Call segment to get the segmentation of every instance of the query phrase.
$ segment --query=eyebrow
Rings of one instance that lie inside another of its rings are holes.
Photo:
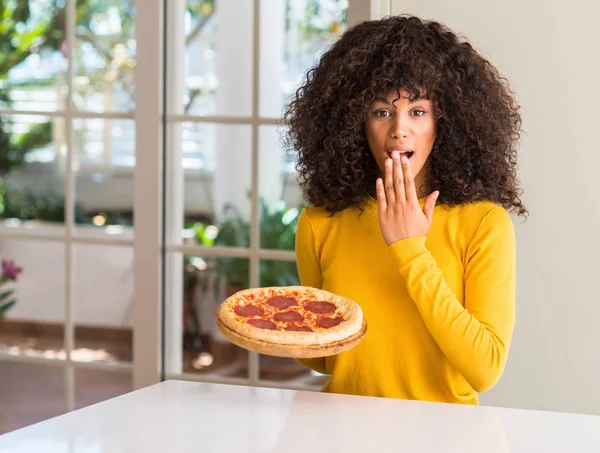
[[[381,96],[379,96],[374,99],[374,102],[379,102],[383,103],[387,105],[393,105],[393,102],[391,102],[387,99]],[[413,100],[409,100],[409,103],[415,103],[425,101],[431,101],[428,97],[424,96],[422,96]],[[394,99],[394,102],[398,100],[399,99]]]

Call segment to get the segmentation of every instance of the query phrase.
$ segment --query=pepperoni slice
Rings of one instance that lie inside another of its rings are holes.
[[[330,328],[338,325],[344,321],[344,318],[339,316],[335,318],[323,318],[317,321],[317,326],[324,328]]]
[[[288,311],[276,313],[273,317],[276,321],[287,322],[300,322],[304,321],[304,317],[299,313],[293,310]]]
[[[298,331],[309,332],[313,332],[313,331],[310,327],[301,325],[297,325],[293,324],[292,325],[286,326],[285,329],[287,331]]]
[[[305,307],[307,310],[317,314],[326,314],[334,312],[336,309],[336,305],[332,303],[328,302],[320,301],[310,301],[305,304]]]
[[[298,304],[296,299],[292,297],[272,297],[268,299],[267,303],[270,305],[275,307],[279,309],[286,309],[293,306],[297,306]]]
[[[272,330],[276,330],[276,324],[269,320],[261,319],[251,319],[246,322],[258,328]]]
[[[262,308],[255,305],[237,305],[234,309],[235,313],[241,316],[248,317],[261,316],[264,314],[264,310]]]

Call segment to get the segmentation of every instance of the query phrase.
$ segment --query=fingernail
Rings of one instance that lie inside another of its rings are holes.
[[[406,156],[402,156],[401,161],[403,162],[401,163],[406,163],[408,162],[408,158]]]

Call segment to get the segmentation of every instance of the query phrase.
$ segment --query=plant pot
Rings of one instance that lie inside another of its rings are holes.
[[[225,298],[227,298],[244,289],[244,288],[227,283],[225,286],[224,292]]]

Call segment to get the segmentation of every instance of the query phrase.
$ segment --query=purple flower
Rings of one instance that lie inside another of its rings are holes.
[[[18,275],[22,270],[22,268],[18,267],[13,260],[2,260],[1,262],[2,272],[1,276],[7,280],[11,281],[9,280],[15,281]]]

